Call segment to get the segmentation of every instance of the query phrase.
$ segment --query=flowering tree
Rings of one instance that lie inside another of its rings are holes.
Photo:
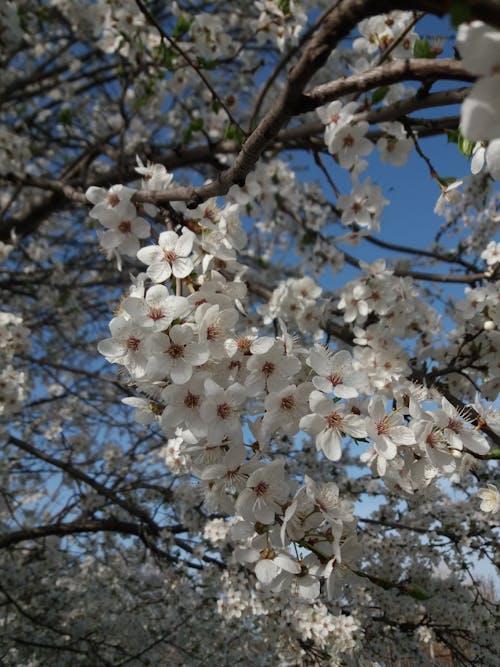
[[[500,179],[500,4],[494,0],[272,0],[163,3],[158,0],[6,0],[0,8],[1,81],[0,86],[0,358],[0,458],[1,660],[7,665],[98,665],[195,664],[376,665],[404,655],[418,665],[443,643],[463,665],[496,665],[495,600],[480,584],[475,568],[478,558],[494,562],[500,420],[494,406],[500,381],[498,197],[494,182]],[[369,167],[377,159],[401,169],[415,153],[424,168],[408,178],[433,177],[436,193],[435,239],[429,248],[398,245],[384,235],[384,221],[391,216],[390,191]],[[471,160],[460,180],[446,178],[435,168],[436,135]],[[335,290],[331,280],[348,265],[352,274]],[[368,264],[365,253],[373,245],[383,256]],[[448,35],[440,40],[424,32],[427,24]]]

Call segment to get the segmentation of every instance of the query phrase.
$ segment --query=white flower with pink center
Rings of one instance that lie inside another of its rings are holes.
[[[273,524],[276,514],[282,514],[282,507],[288,499],[289,491],[289,486],[284,477],[284,461],[277,459],[271,463],[254,471],[249,477],[245,489],[240,493],[236,502],[236,511],[244,518],[252,522],[259,522],[265,524]]]
[[[366,374],[360,371],[353,370],[353,362],[351,354],[346,350],[341,350],[333,354],[322,346],[317,344],[306,359],[307,364],[318,374],[312,380],[314,387],[326,394],[332,393],[337,397],[346,399],[358,397],[358,392],[357,387],[362,386],[366,381]]]
[[[442,409],[437,410],[432,413],[439,427],[443,429],[444,438],[452,449],[461,450],[465,449],[476,454],[483,455],[489,451],[489,446],[487,440],[478,430],[471,427],[467,420],[447,399],[443,397],[441,404]]]
[[[94,205],[89,214],[92,218],[100,219],[102,212],[112,210],[121,213],[126,210],[131,201],[132,196],[136,193],[134,190],[123,185],[119,184],[113,186],[107,190],[101,187],[93,186],[89,187],[85,194],[86,198]]]
[[[208,350],[204,347],[193,341],[194,331],[189,324],[174,325],[167,334],[157,338],[152,343],[152,357],[148,362],[147,375],[153,379],[161,379],[169,376],[174,384],[184,384],[192,378],[194,367],[203,365],[209,358]]]
[[[189,381],[181,385],[172,384],[166,387],[162,392],[162,398],[166,405],[161,417],[160,423],[163,430],[169,435],[175,433],[176,427],[183,424],[196,436],[200,437],[206,435],[207,429],[204,421],[200,415],[200,409],[204,396],[204,383],[206,375],[198,372],[198,374],[191,377]]]
[[[322,451],[329,460],[336,461],[340,460],[342,439],[346,433],[356,438],[364,438],[367,434],[363,417],[345,411],[344,406],[334,402],[319,391],[312,391],[308,402],[313,413],[301,417],[299,428],[315,437],[317,451]]]
[[[117,316],[111,320],[109,326],[112,337],[99,342],[97,347],[99,352],[111,363],[118,363],[127,367],[130,372],[138,378],[142,377],[145,373],[148,358],[147,339],[148,335],[135,321],[126,319],[122,316]]]
[[[252,350],[253,354],[248,360],[247,367],[249,374],[245,384],[250,394],[255,396],[267,390],[269,392],[275,392],[280,390],[289,384],[289,380],[300,370],[301,364],[297,357],[285,353],[284,345],[280,342],[275,342],[268,350],[264,349],[268,346],[269,338],[262,338],[255,346]]]
[[[137,216],[135,206],[129,202],[122,207],[115,209],[103,209],[99,214],[99,220],[103,226],[107,228],[105,232],[99,231],[98,234],[99,240],[103,249],[109,251],[116,250],[125,255],[130,256],[135,256],[140,247],[139,239],[147,238],[150,233],[150,224],[144,219]]]
[[[307,411],[307,403],[312,387],[311,383],[307,382],[298,386],[292,385],[285,387],[281,391],[269,394],[266,399],[264,405],[266,411],[263,420],[262,425],[265,432],[271,433],[279,428],[285,433],[290,435],[296,433],[299,429],[299,422],[301,418]]]
[[[205,398],[200,409],[200,414],[206,425],[207,431],[207,436],[210,441],[215,442],[222,440],[226,436],[239,436],[241,432],[241,423],[240,410],[241,406],[247,397],[247,393],[244,387],[237,382],[226,389],[224,389],[210,379],[206,379],[204,386]]]
[[[189,229],[184,228],[180,237],[175,231],[170,231],[162,232],[159,237],[158,245],[150,246],[140,249],[137,253],[137,258],[143,263],[148,265],[147,274],[154,282],[160,283],[168,279],[172,276],[176,278],[184,278],[188,276],[193,269],[193,259],[189,256],[191,255],[195,236]]]
[[[336,157],[341,167],[347,169],[351,169],[355,164],[359,157],[367,155],[371,153],[374,147],[371,141],[365,137],[370,125],[364,121],[352,126],[348,125],[341,128],[336,133],[328,148],[330,152]]]
[[[237,311],[231,308],[221,310],[219,305],[202,304],[195,310],[195,320],[198,326],[199,343],[207,347],[209,351],[211,358],[220,359],[227,357],[225,343],[228,338],[232,338],[235,326],[239,316]]]
[[[368,437],[373,441],[374,452],[377,459],[377,468],[380,475],[383,476],[386,470],[388,460],[394,459],[397,453],[397,447],[416,444],[415,435],[409,428],[403,425],[404,419],[400,413],[394,411],[390,413],[386,414],[385,409],[385,402],[383,398],[379,396],[375,396],[370,401],[368,405],[368,411],[369,415],[365,420],[365,425]]]
[[[143,327],[150,328],[155,332],[165,331],[175,319],[184,316],[191,310],[191,306],[185,297],[170,295],[168,289],[163,285],[152,285],[147,291],[144,298],[140,298],[135,296],[128,297],[123,303],[123,309]]]

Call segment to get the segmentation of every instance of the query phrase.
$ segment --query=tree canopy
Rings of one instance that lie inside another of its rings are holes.
[[[498,665],[498,591],[481,573],[495,568],[499,494],[500,416],[496,408],[500,383],[499,227],[500,133],[500,3],[495,0],[235,0],[231,2],[195,0],[5,0],[0,7],[0,606],[0,662],[14,666],[64,665],[344,665],[376,667],[404,659],[426,665],[442,647],[457,665]],[[415,213],[421,218],[421,244],[404,241]],[[412,185],[411,201],[390,206],[403,181]],[[441,152],[454,150],[454,177],[442,172]],[[429,182],[436,192],[432,206],[425,204]]]

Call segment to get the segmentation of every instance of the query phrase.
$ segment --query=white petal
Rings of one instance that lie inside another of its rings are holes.
[[[274,560],[266,559],[264,560],[260,560],[256,565],[255,570],[255,574],[258,580],[265,585],[269,585],[276,577],[279,573],[279,569],[273,561]]]
[[[191,253],[195,237],[194,233],[189,230],[184,228],[182,235],[178,238],[175,249],[176,254],[186,258],[190,253]]]
[[[189,258],[177,257],[172,266],[173,273],[175,277],[180,278],[184,278],[188,276],[191,272],[193,268],[193,261]]]

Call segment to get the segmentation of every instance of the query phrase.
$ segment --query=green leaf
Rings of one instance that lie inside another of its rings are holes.
[[[198,57],[198,67],[209,70],[213,70],[217,66],[218,62],[217,60],[212,60],[206,59],[202,57]]]
[[[230,140],[234,141],[241,146],[244,140],[244,136],[241,130],[234,124],[230,124],[226,130],[224,137],[226,140]]]
[[[372,94],[372,98],[371,103],[374,105],[382,101],[388,92],[389,90],[389,86],[384,86],[376,89]]]
[[[166,45],[163,40],[158,47],[158,54],[159,58],[168,71],[173,71],[173,66],[175,58],[175,52],[170,48]]]
[[[432,48],[428,40],[424,37],[425,38],[417,39],[414,45],[413,53],[416,58],[435,58],[436,54]]]
[[[445,177],[437,176],[438,181],[442,186],[446,188],[457,180],[456,177]]]
[[[181,15],[178,19],[177,24],[174,29],[172,33],[172,39],[179,39],[183,37],[189,30],[192,23],[194,19],[185,17]]]
[[[72,118],[72,113],[71,109],[67,108],[63,108],[65,109],[61,109],[59,117],[61,123],[65,126],[71,126],[73,121]]]
[[[202,130],[204,125],[204,122],[202,118],[196,118],[191,121],[189,125],[186,129],[184,133],[184,143],[188,143],[194,133],[198,132]]]
[[[474,147],[476,142],[472,142],[469,140],[464,138],[462,134],[459,132],[458,143],[458,148],[467,159],[470,159],[472,155]]]
[[[459,24],[470,21],[472,17],[472,14],[470,4],[468,0],[451,0],[449,11],[450,19],[453,26],[457,28]]]
[[[403,591],[412,597],[417,600],[427,600],[431,598],[430,594],[418,585],[413,583],[411,583],[404,586]]]
[[[316,242],[317,238],[317,233],[311,230],[307,230],[303,236],[302,237],[301,241],[301,245],[305,246],[306,245],[310,245]]]
[[[475,143],[468,140],[463,136],[459,130],[447,130],[448,143],[456,143],[461,153],[469,160],[472,155]]]
[[[278,9],[282,11],[284,15],[286,15],[290,14],[290,0],[278,0],[277,5]]]

